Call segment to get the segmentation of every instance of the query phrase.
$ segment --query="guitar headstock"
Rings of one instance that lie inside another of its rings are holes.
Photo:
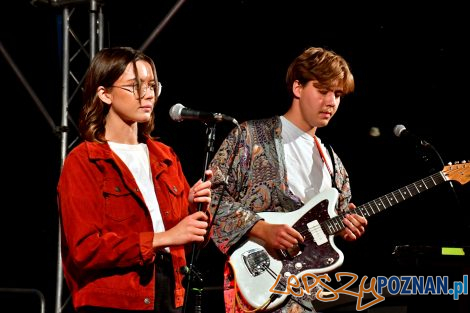
[[[454,164],[450,164],[444,167],[442,171],[445,176],[450,180],[456,181],[460,183],[461,184],[465,184],[470,181],[470,163],[467,163],[467,161],[462,161],[464,162],[455,162]]]

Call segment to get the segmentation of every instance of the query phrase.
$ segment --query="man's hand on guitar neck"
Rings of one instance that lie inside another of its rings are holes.
[[[346,227],[341,231],[337,234],[346,241],[352,241],[356,240],[364,234],[367,223],[367,219],[357,214],[346,214],[343,222]],[[353,203],[349,203],[349,209],[351,210],[357,208]]]
[[[285,250],[290,249],[297,245],[298,243],[303,242],[303,238],[301,234],[293,228],[286,224],[272,224],[267,222],[263,220],[260,220],[253,226],[250,232],[250,235],[258,238],[264,241],[266,245],[272,248]]]

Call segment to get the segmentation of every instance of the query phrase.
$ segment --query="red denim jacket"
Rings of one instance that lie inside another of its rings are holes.
[[[154,310],[155,286],[154,261],[156,254],[152,247],[153,231],[151,217],[137,184],[128,168],[112,151],[107,143],[83,142],[69,153],[65,161],[57,188],[62,237],[62,260],[64,276],[71,293],[74,307],[93,306],[134,310]],[[189,203],[188,201],[189,185],[183,173],[179,159],[171,148],[157,141],[147,139],[152,177],[165,228],[170,229],[188,214]],[[184,297],[180,268],[186,264],[184,246],[174,246],[170,247],[175,277],[175,287],[174,298],[176,306],[182,306]]]

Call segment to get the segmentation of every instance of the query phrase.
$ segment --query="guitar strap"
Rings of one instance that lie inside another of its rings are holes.
[[[314,135],[313,137],[317,148],[319,151],[320,155],[330,174],[332,183],[332,187],[338,190],[336,183],[335,177],[336,173],[335,162],[333,151],[331,145],[327,144],[324,145],[327,149],[330,156],[330,158],[332,162],[333,170],[329,167],[328,162],[327,162],[320,144],[318,141],[317,137]]]

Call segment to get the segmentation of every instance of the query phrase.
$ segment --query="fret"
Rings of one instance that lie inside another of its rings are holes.
[[[408,186],[405,186],[405,187],[407,191],[406,193],[405,191],[405,195],[407,195],[407,199],[408,198],[412,197],[412,194],[408,188]]]
[[[444,173],[440,172],[436,174],[436,176],[438,175],[440,179],[439,183],[447,181],[447,178],[442,174]]]
[[[388,208],[387,207],[382,200],[383,198],[384,197],[379,197],[378,200],[380,200],[381,205],[383,208],[384,209]]]
[[[419,181],[421,182],[417,187],[420,192],[422,192],[428,189],[423,180]]]
[[[421,193],[423,190],[423,185],[421,184],[417,184],[417,182],[415,182],[414,185],[418,193]]]
[[[369,205],[372,210],[373,214],[375,214],[381,211],[376,207],[374,202],[373,201],[369,201],[368,203]]]
[[[338,224],[337,219],[338,221],[338,217],[337,216],[331,219],[330,220],[329,225],[332,229],[332,233],[335,233],[341,229]]]
[[[373,202],[378,210],[378,211],[382,211],[382,210],[381,208],[379,203],[378,205],[376,201],[378,200],[376,199],[374,200],[373,201]]]
[[[392,193],[396,201],[396,203],[399,203],[404,200],[402,195],[401,195],[400,190],[397,190],[393,192]],[[400,197],[396,198],[398,197],[396,196],[401,196],[401,198]]]
[[[344,224],[342,222],[340,218],[336,217],[334,220],[335,224],[335,228],[337,232],[338,231],[344,228]]]
[[[383,199],[384,201],[384,199],[388,201],[388,199],[387,197],[380,197],[380,203],[381,201],[385,209],[392,206],[393,205],[389,202],[388,202],[388,206],[386,202],[384,203]]]
[[[391,206],[398,203],[398,201],[395,196],[393,192],[391,193],[390,193],[386,196],[388,196],[388,200]]]
[[[356,209],[360,212],[362,213],[358,215],[361,215],[362,217],[366,217],[364,213],[364,210],[367,214],[367,216],[371,216],[370,215],[367,211],[363,206],[361,206]]]
[[[372,212],[371,214],[367,208],[365,208],[369,215],[370,216],[375,214],[375,212],[371,206],[369,201],[368,203],[365,204],[365,206],[369,206],[369,207]]]
[[[406,199],[402,192],[402,189],[398,189],[398,191],[399,191],[402,198],[402,201]]]
[[[327,232],[330,234],[334,234],[335,232],[333,226],[332,226],[330,221],[326,221],[326,223],[328,230]]]
[[[414,187],[414,189],[411,189],[416,193],[413,193],[413,196],[420,193],[420,192],[415,183],[409,185],[412,187]]]
[[[423,179],[422,181],[426,189],[429,189],[427,185],[426,184],[425,180]]]
[[[389,199],[388,196],[386,196],[382,197],[382,198],[387,200],[388,202],[388,206],[384,206],[388,208],[388,207],[392,206],[392,204]]]

